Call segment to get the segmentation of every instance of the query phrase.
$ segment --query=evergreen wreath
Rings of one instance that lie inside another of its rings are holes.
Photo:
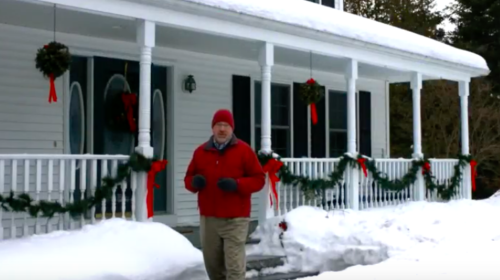
[[[57,102],[57,96],[55,86],[55,80],[59,77],[63,75],[70,67],[71,60],[71,56],[67,47],[60,43],[53,41],[38,50],[35,60],[36,62],[36,68],[42,72],[44,76],[50,80],[50,86],[48,103]]]
[[[318,102],[324,97],[324,93],[323,89],[319,83],[317,83],[317,81],[312,78],[308,79],[305,83],[301,85],[301,89],[299,92],[299,96],[302,101],[308,105],[314,104]]]
[[[90,196],[84,199],[70,203],[66,203],[63,205],[56,201],[35,201],[26,193],[19,194],[16,198],[15,193],[11,191],[9,196],[3,197],[0,193],[0,206],[4,211],[11,212],[26,212],[32,217],[37,217],[41,214],[42,217],[51,218],[56,214],[60,214],[69,213],[72,218],[77,218],[84,214],[89,209],[105,200],[111,199],[113,192],[113,188],[117,185],[121,183],[130,175],[131,171],[138,172],[149,172],[151,169],[155,160],[149,159],[138,153],[133,153],[130,157],[128,162],[120,164],[117,169],[117,173],[115,177],[108,176],[103,178],[101,188],[96,188],[94,196]]]
[[[286,185],[299,186],[307,199],[310,200],[321,195],[325,189],[332,189],[342,182],[344,174],[348,166],[354,167],[356,166],[365,171],[365,169],[371,173],[375,184],[379,186],[384,190],[398,193],[410,187],[417,179],[418,172],[423,172],[426,189],[432,191],[437,190],[438,195],[445,200],[449,200],[456,194],[463,176],[462,171],[465,166],[473,161],[472,155],[460,155],[458,158],[459,162],[454,168],[454,174],[448,181],[448,187],[446,183],[440,184],[435,183],[435,177],[431,174],[430,165],[429,159],[413,160],[412,164],[407,173],[401,179],[390,180],[387,175],[378,170],[375,163],[375,160],[369,159],[361,155],[354,158],[347,154],[341,157],[336,169],[325,178],[312,179],[307,176],[293,174],[286,165],[282,165],[279,171],[280,182]],[[266,154],[258,152],[258,157],[262,166],[265,166],[273,157],[272,153]]]
[[[133,133],[137,132],[138,124],[138,97],[136,93],[135,93],[125,91],[119,94],[111,94],[112,97],[107,99],[105,105],[105,117],[107,126],[110,130],[118,132]]]
[[[35,61],[36,61],[36,67],[44,76],[48,78],[53,75],[55,79],[63,75],[70,68],[71,60],[71,55],[68,47],[61,43],[53,41],[43,47],[38,49]]]

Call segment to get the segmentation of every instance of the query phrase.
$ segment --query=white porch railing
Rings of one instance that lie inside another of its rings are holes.
[[[275,215],[282,215],[300,206],[305,205],[316,206],[325,210],[346,209],[351,208],[352,200],[349,196],[348,188],[356,187],[349,183],[349,174],[350,166],[344,175],[344,180],[332,189],[325,190],[322,194],[308,201],[300,189],[301,188],[277,183],[277,189],[279,197],[279,207],[274,209]],[[361,170],[359,173],[359,182],[358,191],[359,209],[378,208],[392,205],[396,205],[416,200],[418,188],[412,185],[407,189],[401,192],[388,191],[384,190],[374,182],[372,174],[369,172],[366,178]],[[328,175],[336,169],[340,160],[339,158],[327,158],[323,159],[309,158],[282,158],[284,165],[288,167],[293,174],[300,175],[306,175],[312,178],[328,178]],[[390,180],[401,179],[408,171],[412,165],[412,159],[376,159],[376,165],[379,170],[386,174]],[[445,183],[449,184],[448,180],[454,175],[454,167],[459,161],[455,159],[430,159],[432,173],[436,179],[436,183],[442,184]],[[436,191],[432,192],[426,190],[426,195],[420,197],[425,197],[427,201],[438,201],[439,198]],[[466,193],[463,182],[461,184],[459,190],[452,199],[457,199],[466,198]]]
[[[127,160],[130,156],[122,155],[33,155],[0,155],[0,192],[4,197],[9,195],[11,189],[15,194],[28,193],[35,201],[42,200],[58,201],[62,204],[79,200],[95,193],[96,188],[100,187],[102,179],[109,174],[115,175],[119,164]],[[114,217],[123,217],[135,220],[136,205],[135,201],[138,185],[137,174],[133,172],[121,185],[114,188],[112,197],[110,201],[105,201],[89,210],[85,215],[76,220],[66,215],[55,215],[52,219],[42,218],[31,218],[27,213],[11,213],[0,210],[0,240],[51,232],[55,230],[67,230],[80,228],[87,224],[92,224],[99,220]]]

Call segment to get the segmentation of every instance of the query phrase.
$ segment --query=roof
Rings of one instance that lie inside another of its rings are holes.
[[[380,46],[419,55],[430,58],[487,71],[489,70],[485,59],[478,55],[402,29],[352,14],[313,3],[303,0],[182,0],[185,1],[246,15],[306,28]]]

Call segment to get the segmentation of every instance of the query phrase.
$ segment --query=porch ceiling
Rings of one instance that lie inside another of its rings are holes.
[[[253,61],[257,61],[259,46],[259,42],[219,36],[210,34],[164,26],[157,26],[156,39],[157,45],[165,47],[230,57]],[[98,14],[66,9],[57,7],[57,15],[56,28],[58,32],[110,39],[129,42],[135,42],[136,34],[136,27],[134,19],[120,18]],[[0,23],[53,31],[53,7],[49,5],[15,0],[1,0],[0,5]],[[359,76],[372,79],[392,81],[410,81],[410,73],[367,64],[359,63]],[[275,51],[275,64],[310,69],[310,53],[276,46]],[[342,74],[344,70],[344,59],[316,54],[312,56],[313,70]]]

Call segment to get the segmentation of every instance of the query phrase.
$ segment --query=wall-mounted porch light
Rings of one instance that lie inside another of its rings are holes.
[[[189,92],[190,93],[191,93],[196,90],[196,82],[193,76],[194,75],[188,75],[184,82],[184,90]]]

